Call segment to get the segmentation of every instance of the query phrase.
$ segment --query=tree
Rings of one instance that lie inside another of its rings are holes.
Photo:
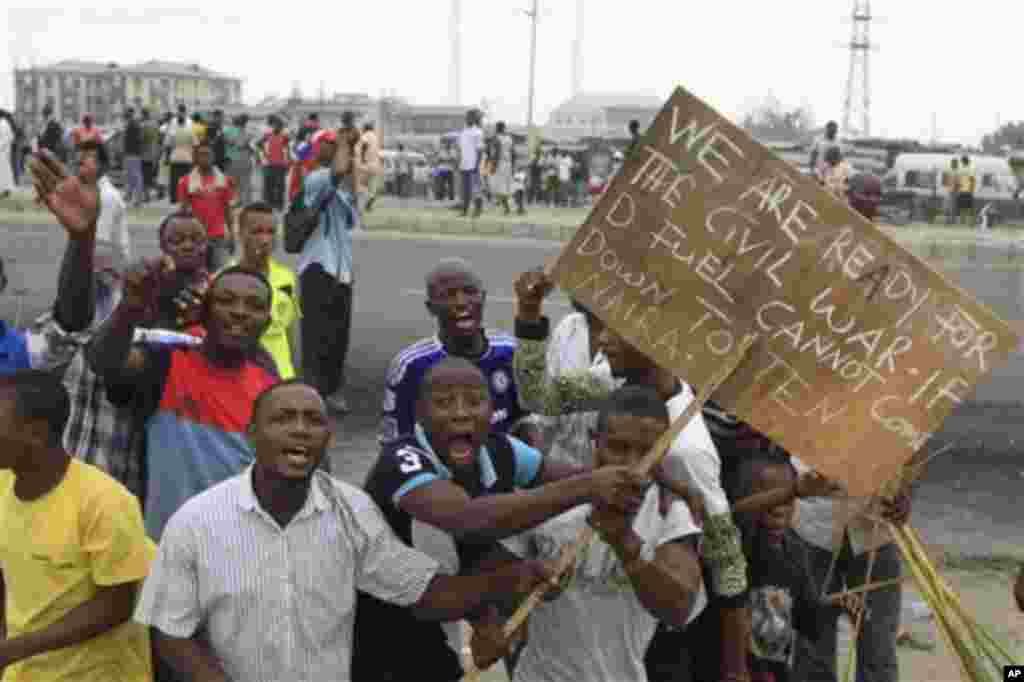
[[[788,109],[773,95],[768,95],[752,107],[742,120],[741,126],[756,138],[768,141],[781,142],[799,142],[811,137],[815,125],[813,113],[808,107],[799,107]]]
[[[1024,121],[1008,122],[1003,125],[996,131],[987,135],[982,138],[982,148],[985,153],[998,154],[1006,151],[1007,146],[1011,149],[1024,149]]]

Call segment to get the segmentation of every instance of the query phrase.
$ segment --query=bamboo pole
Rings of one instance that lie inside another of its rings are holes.
[[[652,448],[636,467],[636,471],[642,476],[647,476],[657,467],[668,452],[670,447],[682,431],[698,413],[717,388],[729,378],[743,361],[757,339],[755,333],[744,337],[731,359],[725,362],[703,387],[686,409],[659,438]],[[517,631],[551,588],[547,583],[537,586],[504,625],[504,633],[507,638]],[[556,565],[556,581],[560,579],[575,562],[580,551],[589,544],[595,532],[592,526],[586,525],[580,532],[576,540],[564,548]],[[481,671],[475,670],[461,678],[463,682],[478,682]]]
[[[890,526],[894,538],[925,597],[933,608],[936,604],[927,579],[924,574],[906,540],[897,526]],[[957,659],[964,682],[972,682],[972,677],[961,655],[960,649],[954,642],[952,633],[947,630],[948,625],[943,613],[936,613],[937,628],[951,651]]]
[[[908,575],[863,585],[830,595],[826,598],[829,603],[836,604],[840,602],[844,597],[864,593],[897,585],[908,580],[913,577]]]

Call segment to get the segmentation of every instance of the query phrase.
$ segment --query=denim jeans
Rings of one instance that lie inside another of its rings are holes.
[[[142,161],[141,157],[135,156],[126,156],[124,159],[124,164],[127,175],[125,196],[127,203],[140,202],[143,200],[145,187]]]
[[[901,588],[898,584],[869,592],[865,603],[871,616],[865,618],[857,644],[857,682],[899,682],[896,638],[901,616]],[[841,610],[832,608],[820,624],[819,635],[805,656],[797,656],[795,679],[811,682],[836,682],[837,625]],[[848,540],[844,540],[844,546],[838,558],[831,582],[827,587],[826,595],[842,591],[843,587],[850,588],[864,584],[870,553],[853,556]],[[901,560],[897,547],[891,543],[878,550],[870,579],[872,583],[894,579],[901,575]],[[832,553],[805,542],[811,570],[819,593],[832,561]]]
[[[480,189],[480,177],[479,170],[469,170],[471,171],[461,170],[462,186],[462,203],[464,212],[468,212],[471,202],[478,197]]]

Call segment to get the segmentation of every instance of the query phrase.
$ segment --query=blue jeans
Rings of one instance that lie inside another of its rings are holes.
[[[145,186],[144,181],[142,159],[136,156],[125,156],[124,161],[125,169],[127,174],[126,183],[126,191],[125,196],[127,203],[138,202],[144,198],[144,190]]]
[[[470,171],[461,170],[462,186],[462,197],[463,211],[468,212],[471,201],[477,198],[480,188],[480,176],[478,168]]]
[[[871,616],[865,619],[857,643],[857,682],[899,682],[896,638],[901,616],[901,589],[898,583],[892,586],[874,590],[868,593],[866,604]],[[830,608],[820,624],[819,635],[806,656],[797,655],[796,678],[808,682],[837,682],[836,659],[838,618],[842,612],[836,608]],[[870,553],[853,556],[848,540],[844,540],[844,546],[838,558],[831,582],[827,587],[826,595],[842,591],[843,587],[851,588],[864,584]],[[878,550],[871,576],[871,583],[894,579],[901,575],[901,561],[898,548],[891,543]],[[819,595],[832,560],[832,552],[805,543],[811,569]]]

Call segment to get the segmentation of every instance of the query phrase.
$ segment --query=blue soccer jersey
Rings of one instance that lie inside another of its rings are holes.
[[[422,380],[429,369],[449,356],[440,340],[435,336],[416,342],[396,355],[388,369],[383,404],[383,415],[379,431],[380,443],[391,442],[414,433],[416,420],[415,409]],[[520,406],[513,368],[513,358],[518,344],[515,336],[488,329],[485,333],[488,348],[475,363],[483,373],[487,381],[494,406],[492,432],[505,433],[527,413]]]

